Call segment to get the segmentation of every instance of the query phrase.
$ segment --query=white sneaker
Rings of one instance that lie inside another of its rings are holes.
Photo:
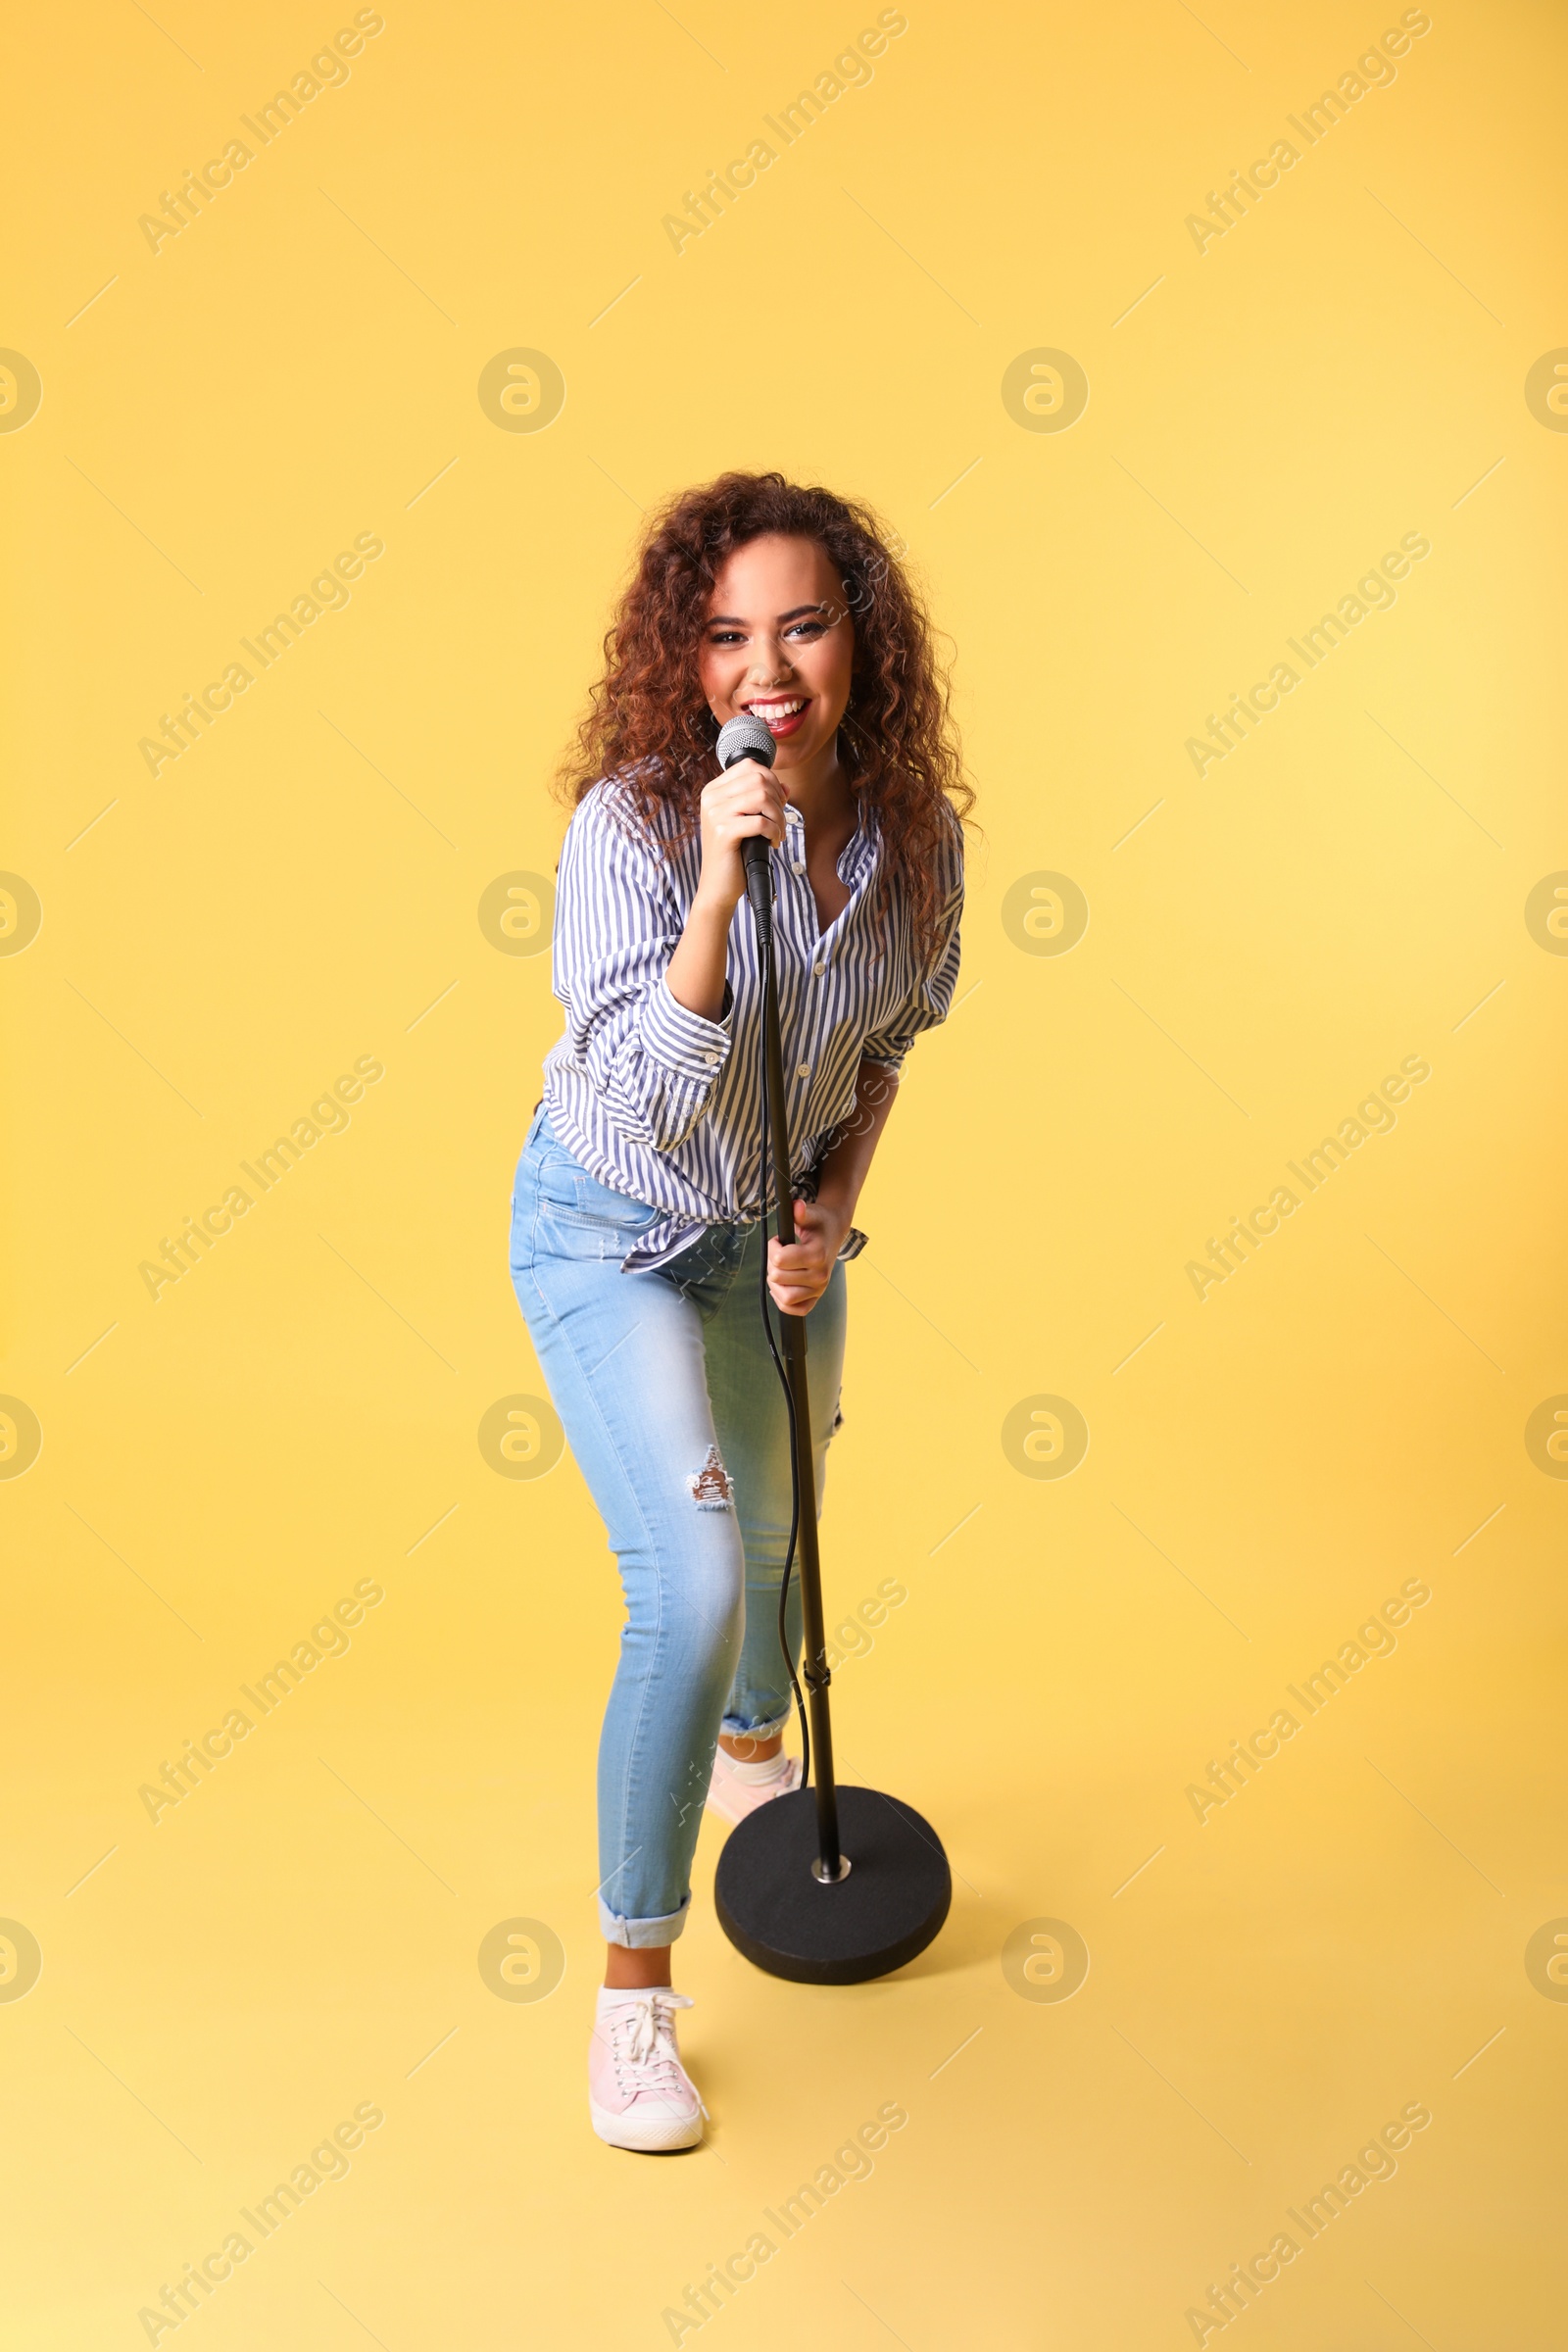
[[[709,1807],[732,1825],[740,1822],[767,1801],[798,1788],[801,1784],[801,1760],[782,1752],[760,1764],[738,1762],[721,1747],[716,1750],[710,1784],[706,1801]]]
[[[676,2042],[674,2011],[692,2006],[691,1998],[662,1987],[621,1990],[602,1987],[590,2054],[590,2112],[594,2132],[610,2145],[642,2152],[662,2152],[699,2144],[707,2111],[680,2059]]]

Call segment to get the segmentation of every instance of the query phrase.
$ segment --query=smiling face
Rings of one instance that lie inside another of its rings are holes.
[[[850,695],[855,644],[843,584],[825,548],[813,539],[769,535],[748,542],[730,557],[716,577],[699,653],[699,675],[705,697],[719,725],[747,710],[766,722],[778,745],[775,765],[787,789],[790,770],[832,761],[837,732]]]

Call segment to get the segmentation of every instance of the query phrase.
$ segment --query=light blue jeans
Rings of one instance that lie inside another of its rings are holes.
[[[514,1179],[511,1276],[554,1403],[616,1554],[628,1612],[599,1746],[600,1918],[607,1940],[630,1947],[663,1946],[682,1933],[690,1903],[690,1870],[719,1733],[767,1737],[785,1726],[793,1703],[777,1629],[778,1595],[793,1505],[788,1409],[760,1317],[762,1224],[716,1224],[667,1266],[622,1273],[619,1260],[662,1211],[603,1186],[557,1142],[542,1106],[531,1124]],[[808,1364],[818,1510],[829,1443],[838,1422],[846,1323],[846,1267],[840,1262],[808,1320]],[[800,1658],[801,1625],[798,1560],[787,1604],[792,1656]]]

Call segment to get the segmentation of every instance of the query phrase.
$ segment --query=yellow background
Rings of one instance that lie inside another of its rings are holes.
[[[1526,407],[1526,371],[1561,344],[1563,19],[1544,4],[1438,5],[1430,31],[1241,222],[1200,254],[1184,221],[1399,18],[1365,7],[910,5],[907,29],[719,221],[676,255],[661,221],[876,18],[844,5],[453,11],[398,0],[352,69],[156,255],[137,222],[316,54],[347,14],[98,5],[23,26],[5,97],[12,298],[0,334],[40,371],[42,407],[0,446],[7,499],[12,805],[0,859],[39,893],[43,928],[1,971],[11,1046],[4,1388],[39,1417],[42,1453],[6,1485],[6,1914],[38,1938],[42,1977],[1,2012],[5,2341],[105,2348],[364,2100],[386,2124],[177,2333],[213,2348],[668,2343],[663,2313],[889,2100],[909,2124],[701,2333],[753,2347],[1177,2347],[1187,2312],[1411,2101],[1434,2121],[1237,2322],[1258,2352],[1525,2351],[1560,2341],[1563,2005],[1526,1974],[1529,1937],[1568,1910],[1559,1776],[1562,1485],[1526,1452],[1526,1419],[1561,1389],[1561,960],[1526,930],[1527,894],[1568,860],[1560,789],[1561,438]],[[696,1997],[683,2041],[714,2118],[703,2154],[641,2163],[590,2137],[583,2078],[596,1946],[592,1762],[620,1608],[600,1527],[569,1457],[539,1481],[498,1477],[476,1443],[485,1411],[541,1384],[506,1271],[510,1177],[559,1018],[545,957],[497,953],[475,911],[498,875],[553,871],[562,825],[546,780],[579,707],[643,508],[726,465],[772,466],[871,498],[902,535],[956,654],[956,697],[980,802],[957,1011],[916,1054],[869,1190],[823,1543],[833,1622],[894,1575],[909,1594],[834,1684],[844,1770],[919,1805],[950,1844],[956,1901],[939,1943],[895,1982],[811,1992],[753,1973],[713,1926],[710,1821],[677,1978]],[[1184,744],[1410,530],[1433,552],[1242,748],[1198,778]],[[156,1827],[136,1791],[365,1577],[386,1591],[353,1639]],[[1200,1301],[1183,1268],[1411,1054],[1432,1077],[1241,1272]],[[155,1304],[136,1269],[363,1054],[386,1068],[352,1115]],[[386,553],[179,761],[149,775],[137,744],[363,531]],[[1199,1822],[1185,1790],[1411,1577],[1433,1599],[1233,1801]],[[1092,391],[1070,431],[1023,431],[1001,401],[1003,371],[1037,347],[1073,354]],[[551,356],[567,398],[547,431],[500,431],[475,393],[486,363],[519,346]],[[560,1936],[565,1981],[536,2003],[497,1999],[475,1962],[482,1936],[520,1916]],[[1070,875],[1092,914],[1070,954],[1024,954],[1001,920],[1007,889],[1039,870]],[[1062,1481],[1023,1477],[1001,1445],[1007,1413],[1046,1393],[1084,1414],[1088,1456]],[[1092,1957],[1070,2000],[1020,1998],[1002,1946],[1039,1919],[1068,1922]]]

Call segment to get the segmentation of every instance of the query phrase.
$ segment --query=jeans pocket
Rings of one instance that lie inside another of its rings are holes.
[[[623,1252],[639,1235],[653,1224],[661,1212],[640,1203],[628,1203],[628,1213],[608,1213],[585,1206],[566,1206],[542,1198],[539,1204],[540,1227],[542,1232],[583,1233],[591,1237],[602,1237],[607,1244],[613,1244]]]
[[[604,1186],[558,1145],[528,1155],[530,1184],[537,1203],[541,1231],[577,1232],[600,1240],[622,1255],[634,1240],[663,1213],[658,1206]]]

